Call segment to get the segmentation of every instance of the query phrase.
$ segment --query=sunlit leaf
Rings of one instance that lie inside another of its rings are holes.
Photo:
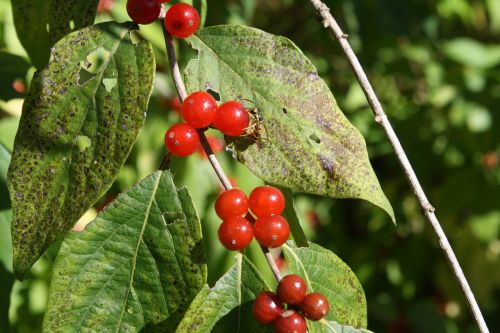
[[[107,332],[137,332],[147,323],[159,323],[182,314],[206,282],[206,268],[200,223],[186,188],[176,189],[169,172],[156,172],[121,195],[103,211],[80,233],[71,233],[65,238],[55,264],[44,328],[45,332],[80,332],[84,331]]]
[[[252,101],[245,101],[248,107],[258,107],[263,118],[263,123],[248,130],[260,135],[260,140],[254,141],[251,135],[231,141],[229,147],[234,149],[237,159],[268,183],[287,187],[293,190],[339,198],[357,198],[364,199],[382,208],[394,219],[392,207],[385,196],[371,167],[363,138],[357,129],[352,126],[340,110],[332,94],[311,63],[290,40],[245,26],[216,26],[203,29],[190,39],[192,46],[199,52],[198,58],[191,61],[184,72],[188,91],[211,90],[219,94],[222,101],[232,100],[240,96]]]
[[[136,25],[129,23],[121,24],[109,22],[82,29],[67,36],[55,45],[51,55],[51,60],[46,69],[35,74],[29,94],[26,98],[13,152],[9,173],[9,186],[14,218],[13,222],[14,270],[18,276],[22,276],[52,242],[63,237],[77,220],[110,186],[128,155],[144,121],[155,68],[151,46],[143,40],[133,45],[130,35]],[[105,78],[118,78],[116,86],[109,92],[101,82]],[[90,145],[79,145],[85,139]]]

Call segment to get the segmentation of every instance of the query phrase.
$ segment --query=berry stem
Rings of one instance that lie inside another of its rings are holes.
[[[172,78],[181,102],[187,97],[187,91],[184,84],[177,60],[174,43],[172,37],[168,32],[163,23],[162,28],[164,36],[168,57]],[[229,180],[216,157],[206,137],[203,129],[198,129],[200,142],[213,168],[225,190],[229,190],[233,188]],[[281,275],[277,265],[273,257],[268,248],[261,247],[272,272],[278,282],[281,280]]]

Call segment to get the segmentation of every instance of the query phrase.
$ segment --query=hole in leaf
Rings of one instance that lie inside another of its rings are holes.
[[[88,55],[84,64],[86,67],[81,66],[91,73],[96,74],[100,71],[103,70],[103,65],[108,61],[110,56],[110,52],[104,48],[103,47],[99,47],[93,52]]]
[[[309,136],[309,138],[313,141],[318,144],[322,143],[321,142],[320,138],[314,133]]]
[[[282,112],[285,114],[289,113],[288,112],[286,108],[282,108]]]
[[[46,25],[46,29],[47,33],[50,33],[50,25],[48,22]]]
[[[215,91],[211,89],[207,89],[206,91],[213,96],[216,100],[216,101],[220,101],[221,99],[220,94]]]
[[[70,28],[72,31],[75,27],[75,23],[72,19],[69,23]]]
[[[115,87],[117,83],[117,79],[115,78],[106,78],[102,80],[102,82],[107,92],[109,92]]]
[[[163,214],[162,212],[162,217],[166,225],[174,224],[175,223],[180,220],[186,220],[186,216],[181,212],[164,212]]]
[[[78,137],[77,135],[77,144],[80,152],[82,152],[86,150],[87,148],[91,147],[91,139],[88,137],[83,135],[79,135]]]
[[[79,74],[78,84],[81,85],[83,85],[96,76],[96,74],[91,73],[86,70],[83,68],[81,68]]]

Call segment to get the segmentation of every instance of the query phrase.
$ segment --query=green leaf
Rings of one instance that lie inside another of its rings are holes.
[[[494,67],[500,64],[500,46],[496,45],[489,45],[481,43],[473,39],[467,38],[457,38],[447,42],[443,45],[442,50],[446,56],[453,60],[466,66],[468,66],[485,69]]]
[[[300,222],[295,209],[293,194],[288,188],[279,187],[284,196],[286,204],[285,209],[282,214],[288,222],[293,239],[297,247],[308,247],[309,245],[307,238],[300,224]]]
[[[80,233],[70,233],[63,242],[55,263],[49,296],[48,308],[44,321],[44,332],[74,332],[89,331],[138,332],[146,323],[157,323],[183,313],[206,282],[206,269],[200,223],[186,188],[176,189],[170,173],[158,171],[145,179],[120,196],[103,211]]]
[[[175,333],[225,332],[238,333],[249,332],[267,332],[266,327],[257,324],[253,318],[251,312],[252,302],[259,293],[265,290],[269,290],[260,274],[249,260],[241,254],[237,252],[236,257],[237,262],[211,289],[207,286],[201,290],[192,303]]]
[[[302,276],[306,281],[309,287],[308,292],[319,292],[323,293],[330,303],[330,310],[326,318],[329,321],[335,321],[343,325],[352,326],[358,328],[365,328],[367,324],[367,316],[366,301],[363,289],[355,275],[347,265],[332,252],[317,245],[311,242],[308,248],[297,248],[290,241],[282,247],[290,272]],[[308,322],[309,333],[322,332],[328,332],[323,324]]]
[[[9,170],[9,189],[13,207],[13,223],[14,269],[17,276],[22,276],[52,242],[63,237],[77,220],[110,186],[128,155],[144,122],[147,105],[152,87],[155,66],[151,45],[143,40],[134,45],[129,34],[136,26],[130,23],[121,24],[109,22],[89,27],[69,35],[56,44],[51,55],[51,60],[46,69],[35,74],[30,91],[25,101]],[[107,78],[118,78],[116,86],[108,91],[101,81]],[[78,145],[83,139],[89,139],[90,146]]]
[[[245,26],[217,26],[203,29],[190,39],[193,48],[199,51],[198,58],[191,61],[184,72],[188,91],[209,89],[219,93],[222,101],[232,100],[240,96],[254,102],[247,102],[248,106],[257,105],[264,119],[262,125],[254,128],[261,136],[261,141],[253,142],[249,136],[231,141],[238,160],[243,163],[254,173],[269,183],[287,187],[293,190],[338,198],[359,198],[364,199],[382,208],[394,219],[392,207],[385,196],[371,167],[363,138],[357,129],[350,124],[339,108],[332,94],[312,64],[290,40]]]
[[[71,32],[93,24],[95,17],[98,0],[76,0],[68,1],[46,0],[16,0],[12,2],[14,22],[18,36],[23,46],[29,55],[36,68],[41,69],[46,66],[49,60],[50,48],[60,39]]]
[[[0,213],[0,266],[3,265],[8,273],[13,273],[12,260],[12,250],[11,233],[10,229],[11,225],[11,209],[1,210]]]

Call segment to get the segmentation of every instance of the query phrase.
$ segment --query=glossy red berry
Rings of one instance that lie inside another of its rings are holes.
[[[275,333],[306,333],[307,329],[307,325],[305,319],[301,314],[294,310],[287,310],[281,314],[281,315],[276,321],[274,325]]]
[[[255,320],[261,324],[266,325],[272,324],[273,322],[277,320],[284,310],[283,305],[278,299],[274,293],[267,291],[260,293],[256,298],[253,304],[252,310]]]
[[[208,126],[212,124],[215,119],[217,106],[216,101],[209,93],[203,91],[199,91],[191,94],[182,102],[181,108],[181,112],[182,116],[186,123],[191,125],[196,128],[203,128]]]
[[[240,217],[233,217],[224,221],[220,226],[218,232],[219,239],[223,246],[230,250],[241,250],[247,247],[251,242],[253,238],[253,229],[251,223],[247,219]]]
[[[279,189],[275,187],[266,185],[257,187],[250,193],[249,200],[249,206],[252,213],[259,217],[273,214],[277,215],[281,214],[285,207],[285,200],[283,195]]]
[[[236,101],[230,101],[222,104],[217,108],[217,115],[213,125],[224,134],[228,136],[236,137],[242,135],[249,126],[249,116],[247,111],[244,105]]]
[[[300,308],[305,317],[309,319],[314,321],[319,320],[324,317],[325,317],[329,310],[329,303],[323,294],[315,292],[313,293],[307,294],[300,304]]]
[[[254,235],[259,244],[265,247],[272,248],[278,247],[284,244],[287,240],[289,236],[290,232],[289,225],[285,218],[279,215],[269,215],[267,216],[259,217],[256,221],[254,225]]]
[[[167,150],[172,154],[176,156],[186,156],[191,154],[196,151],[199,141],[199,136],[195,128],[190,125],[186,124],[175,124],[166,132],[164,140]]]
[[[299,275],[291,274],[286,276],[281,279],[278,285],[276,294],[277,294],[280,300],[290,305],[298,305],[303,301],[306,296],[307,290],[307,285],[303,279]]]
[[[195,33],[199,26],[200,20],[199,14],[195,8],[187,4],[183,3],[175,3],[167,12],[165,18],[165,26],[168,32],[173,36],[179,38],[186,38]]]
[[[153,22],[159,17],[161,9],[161,4],[156,0],[128,0],[126,6],[128,14],[133,21],[139,24],[148,24]]]
[[[244,192],[238,189],[232,189],[222,193],[216,200],[215,205],[215,209],[217,214],[221,219],[225,220],[232,217],[243,217],[247,214],[248,210],[248,200]]]

